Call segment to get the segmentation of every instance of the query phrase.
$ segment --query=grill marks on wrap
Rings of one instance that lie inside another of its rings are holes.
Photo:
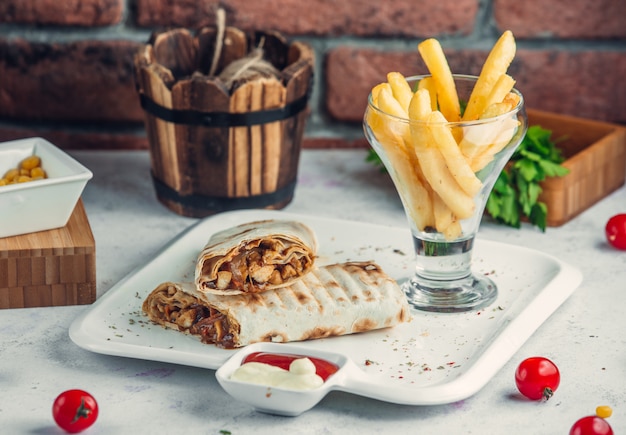
[[[144,311],[161,325],[198,336],[205,343],[215,343],[218,347],[233,348],[260,341],[282,342],[306,340],[362,332],[396,325],[410,319],[408,304],[397,284],[373,263],[344,263],[316,268],[289,286],[265,292],[230,295],[208,294],[196,291],[192,283],[172,284],[164,290],[162,285],[151,293],[144,303]]]
[[[306,283],[301,280],[296,282],[289,287],[263,294],[266,305],[277,305],[286,310],[295,310],[311,312],[317,311],[321,313],[325,311],[331,311],[335,316],[340,316],[347,306],[360,306],[360,300],[371,304],[388,296],[388,288],[379,275],[374,276],[368,275],[364,267],[376,268],[370,265],[366,266],[361,263],[349,263],[343,267],[334,265],[316,269],[314,273],[307,275]],[[368,331],[380,326],[366,312],[362,312],[349,331],[342,327],[333,327],[329,328],[315,327],[304,333],[300,340],[319,338]],[[405,321],[408,317],[408,312],[403,311],[396,316],[384,320],[384,325],[389,326],[397,323],[396,317]]]

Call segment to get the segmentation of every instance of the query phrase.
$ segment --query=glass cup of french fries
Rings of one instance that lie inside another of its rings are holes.
[[[473,245],[488,197],[500,173],[525,135],[528,126],[522,94],[511,86],[504,86],[496,100],[481,101],[479,110],[471,108],[469,102],[464,110],[460,110],[464,103],[470,101],[479,78],[467,75],[449,75],[451,91],[447,107],[441,88],[436,89],[432,75],[416,76],[406,78],[397,73],[389,73],[387,82],[374,87],[368,98],[368,104],[364,117],[364,131],[367,139],[380,158],[392,179],[401,199],[413,238],[416,257],[415,275],[402,284],[411,305],[424,311],[457,312],[479,309],[492,303],[497,295],[497,288],[494,282],[486,276],[472,273],[471,265]],[[462,119],[469,109],[481,112],[467,120]]]

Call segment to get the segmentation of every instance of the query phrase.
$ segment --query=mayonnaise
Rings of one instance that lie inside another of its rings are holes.
[[[301,358],[292,361],[288,371],[278,367],[268,364],[255,362],[251,362],[243,364],[235,370],[231,376],[231,379],[246,382],[288,389],[299,390],[305,390],[318,388],[324,383],[323,379],[317,375],[315,366],[311,360],[307,358]]]

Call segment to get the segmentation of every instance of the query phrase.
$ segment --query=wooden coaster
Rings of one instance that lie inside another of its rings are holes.
[[[79,200],[66,226],[61,228],[4,238],[0,238],[0,309],[91,304],[96,298],[96,269],[95,242],[82,200]]]

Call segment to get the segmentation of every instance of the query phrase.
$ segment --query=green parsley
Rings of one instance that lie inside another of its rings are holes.
[[[538,200],[542,190],[540,183],[548,177],[560,177],[565,175],[570,171],[561,165],[565,159],[556,144],[552,139],[552,132],[537,125],[529,127],[523,140],[498,178],[487,201],[486,209],[490,216],[499,222],[516,228],[520,228],[523,217],[530,223],[545,232],[547,221],[547,208],[546,204]]]

